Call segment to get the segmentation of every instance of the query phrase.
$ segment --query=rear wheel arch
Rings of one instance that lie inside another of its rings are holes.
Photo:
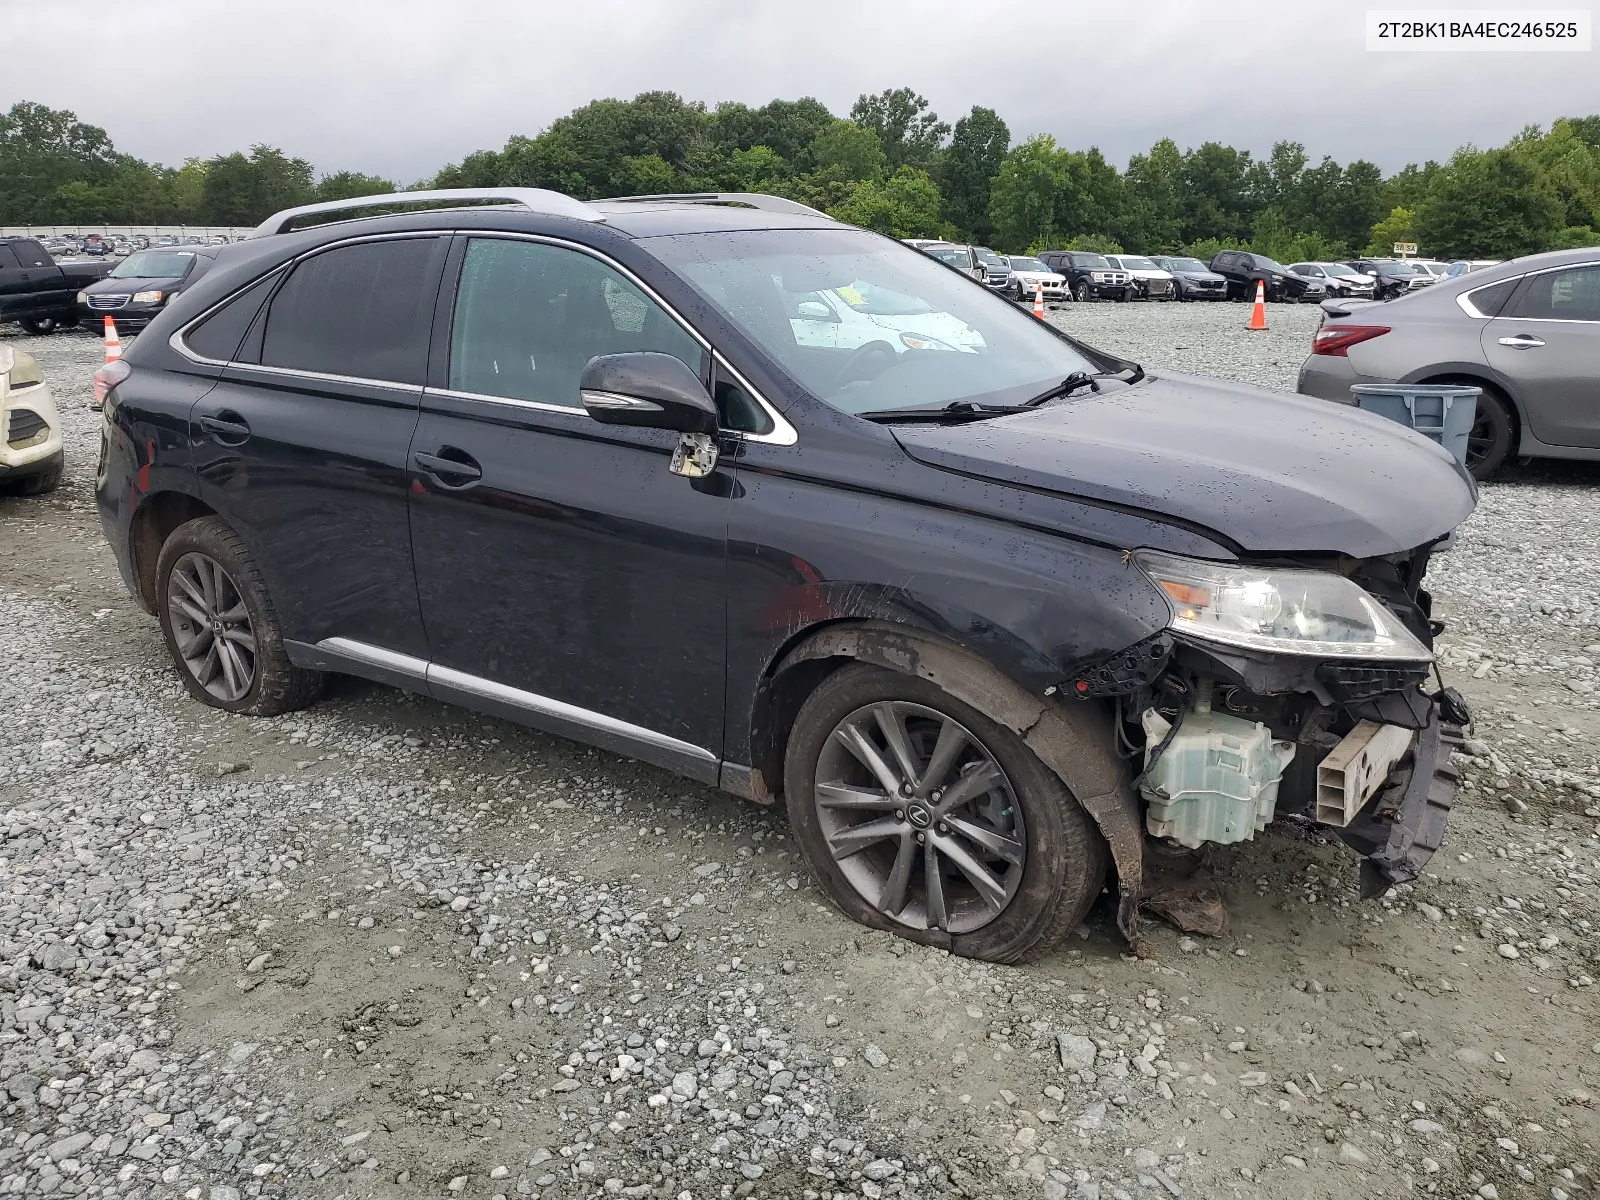
[[[152,494],[144,499],[135,512],[130,525],[129,538],[130,561],[138,589],[137,598],[147,612],[155,614],[157,610],[157,565],[163,545],[174,530],[193,519],[216,515],[213,509],[191,494],[177,491],[166,491]]]
[[[788,738],[795,716],[821,681],[845,665],[859,661],[925,679],[1020,736],[1027,747],[1055,774],[1092,818],[1110,848],[1119,883],[1118,926],[1131,941],[1137,934],[1137,902],[1142,869],[1143,821],[1127,764],[1116,752],[1110,707],[1096,701],[1063,703],[1051,697],[1032,694],[993,663],[939,635],[912,627],[877,621],[841,621],[805,633],[790,646],[763,680],[752,730],[753,769],[770,798],[781,793]]]

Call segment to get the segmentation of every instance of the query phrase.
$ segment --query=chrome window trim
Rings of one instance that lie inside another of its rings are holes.
[[[773,424],[773,429],[765,433],[729,431],[748,441],[792,446],[798,439],[797,431],[771,403],[689,322],[669,303],[627,267],[594,248],[567,239],[546,235],[490,230],[456,230],[457,235],[476,238],[533,242],[578,251],[603,263],[628,279],[684,329],[697,344],[728,370],[739,383],[757,402]],[[582,409],[546,405],[561,411],[574,411],[582,413]],[[496,398],[477,396],[484,399]]]
[[[505,405],[537,411],[581,417],[588,417],[586,410],[579,406],[561,405],[543,401],[537,401],[444,388],[424,388],[425,396],[439,396]]]
[[[261,364],[230,362],[228,366],[238,370],[259,372],[304,379],[382,388],[417,396],[424,391],[424,385],[360,377],[350,377],[331,373],[307,371],[300,369]]]
[[[351,660],[416,679],[429,685],[435,684],[507,704],[525,711],[570,722],[709,763],[718,763],[718,756],[708,749],[607,715],[374,645],[343,637],[331,637],[315,642],[316,648]]]
[[[1554,323],[1590,325],[1600,323],[1596,320],[1540,317],[1517,317],[1509,316],[1491,317],[1478,311],[1469,299],[1475,292],[1509,281],[1500,279],[1468,290],[1455,297],[1457,304],[1467,315],[1481,319],[1495,319],[1513,321],[1540,321]],[[1541,275],[1572,270],[1600,268],[1600,259],[1550,266],[1509,278],[1520,281]]]

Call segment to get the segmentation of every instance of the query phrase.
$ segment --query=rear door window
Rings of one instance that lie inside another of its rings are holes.
[[[560,246],[516,240],[473,238],[465,252],[454,310],[448,383],[450,390],[582,409],[578,380],[592,357],[631,351],[658,351],[676,356],[702,379],[707,377],[706,352],[684,327],[619,271],[593,256]]]
[[[425,382],[428,338],[435,298],[438,265],[447,241],[439,236],[376,241],[336,247],[299,262],[269,305],[261,354],[261,364],[329,375],[419,385]]]
[[[0,270],[14,270],[19,269],[19,264],[12,251],[9,246],[0,246]]]
[[[1532,277],[1515,302],[1512,311],[1507,315],[1528,319],[1600,322],[1600,265],[1590,265],[1566,270],[1546,272]]]

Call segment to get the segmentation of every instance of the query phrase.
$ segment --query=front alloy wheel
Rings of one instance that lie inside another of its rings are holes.
[[[168,606],[172,616],[172,633],[178,653],[194,680],[212,696],[226,703],[238,702],[249,693],[256,674],[256,640],[249,612],[238,586],[218,562],[201,553],[190,552],[179,558],[168,575]]]
[[[819,824],[833,859],[860,897],[888,918],[909,927],[967,934],[998,918],[1015,895],[1026,860],[1026,831],[1010,782],[993,756],[971,732],[947,715],[919,704],[889,701],[857,708],[834,727],[818,760],[813,795]]]

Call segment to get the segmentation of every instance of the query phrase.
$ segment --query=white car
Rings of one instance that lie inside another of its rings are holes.
[[[1138,255],[1118,254],[1106,254],[1105,258],[1115,266],[1127,271],[1133,278],[1140,295],[1150,299],[1171,300],[1176,296],[1174,275],[1160,267],[1149,259]]]
[[[1449,264],[1435,260],[1429,260],[1411,259],[1413,267],[1427,272],[1436,281],[1449,277]]]
[[[30,354],[0,343],[0,427],[7,436],[0,443],[0,491],[32,496],[47,493],[59,484],[63,471],[64,457],[60,418],[38,363]]]
[[[851,349],[882,341],[901,354],[909,350],[944,350],[977,353],[987,349],[981,334],[955,316],[935,309],[922,300],[860,281],[846,286],[796,295],[788,317],[798,346]]]
[[[1012,272],[1012,298],[1025,302],[1032,302],[1037,289],[1042,284],[1044,299],[1047,304],[1059,304],[1071,299],[1071,294],[1065,277],[1053,271],[1038,259],[1030,256],[1014,255],[1008,257]]]

